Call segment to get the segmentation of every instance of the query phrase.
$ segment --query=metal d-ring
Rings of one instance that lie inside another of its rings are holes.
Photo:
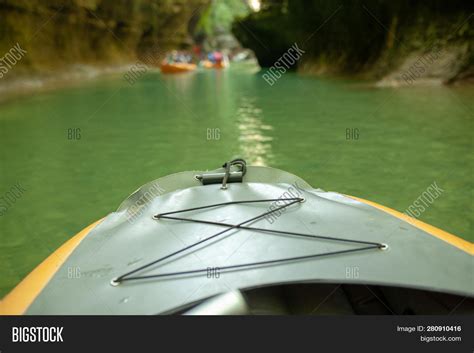
[[[246,171],[246,164],[245,160],[241,159],[235,159],[226,163],[222,166],[225,168],[225,173],[222,182],[221,190],[226,190],[227,188],[227,183],[229,179],[230,173],[230,169],[232,165],[239,165],[241,168],[242,173],[242,177],[245,175]]]
[[[113,278],[110,282],[110,285],[115,287],[119,285],[120,283],[121,282],[117,281],[117,278]]]

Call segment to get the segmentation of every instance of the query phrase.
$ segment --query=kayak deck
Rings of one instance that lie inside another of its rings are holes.
[[[363,202],[344,195],[312,188],[301,179],[289,173],[262,167],[249,167],[243,182],[232,182],[223,190],[220,184],[203,185],[195,176],[201,172],[184,172],[168,176],[147,184],[135,192],[114,212],[110,214],[87,234],[32,300],[24,309],[27,314],[152,314],[176,312],[206,298],[234,289],[244,290],[302,283],[335,283],[345,285],[366,285],[411,288],[473,297],[472,270],[472,257],[470,253],[436,237],[412,224]],[[67,277],[70,268],[80,268],[81,277],[73,280]],[[384,245],[355,251],[361,241]],[[271,213],[290,198],[303,200]],[[307,234],[315,237],[303,237],[293,233]],[[167,218],[162,215],[182,218],[178,219]],[[260,202],[240,203],[249,200]]]

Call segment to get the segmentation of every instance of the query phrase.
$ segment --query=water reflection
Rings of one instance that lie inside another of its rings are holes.
[[[164,82],[169,91],[174,94],[187,94],[191,89],[193,83],[195,79],[195,72],[186,73],[173,75],[166,75],[161,74],[160,79],[163,83]]]
[[[239,141],[241,154],[247,161],[250,165],[263,166],[268,166],[271,162],[273,158],[272,147],[272,143],[273,137],[268,135],[273,128],[272,126],[263,123],[262,113],[262,109],[258,108],[255,103],[257,99],[253,98],[243,97],[241,100],[240,105],[237,111],[237,121],[239,132]]]

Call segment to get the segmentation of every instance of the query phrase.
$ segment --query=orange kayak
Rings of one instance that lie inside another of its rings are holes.
[[[174,63],[170,64],[166,63],[162,63],[160,67],[162,73],[180,73],[192,71],[196,69],[196,65],[195,64],[185,63]]]
[[[221,61],[217,63],[214,63],[208,60],[204,60],[203,62],[202,60],[202,66],[207,69],[222,69],[227,67],[228,65],[228,63],[224,61]]]

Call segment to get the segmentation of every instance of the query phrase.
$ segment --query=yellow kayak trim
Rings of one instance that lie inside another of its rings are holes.
[[[96,225],[103,221],[101,219],[87,227],[70,239],[60,247],[47,258],[30,273],[8,294],[4,298],[0,303],[0,315],[20,315],[24,313],[69,256]]]
[[[431,235],[436,237],[445,242],[453,246],[458,248],[471,255],[474,255],[474,244],[459,237],[442,230],[438,228],[418,220],[407,215],[387,207],[381,205],[374,202],[363,199],[349,195],[345,195],[351,198],[374,207],[400,219],[405,221],[418,228],[423,230]]]

